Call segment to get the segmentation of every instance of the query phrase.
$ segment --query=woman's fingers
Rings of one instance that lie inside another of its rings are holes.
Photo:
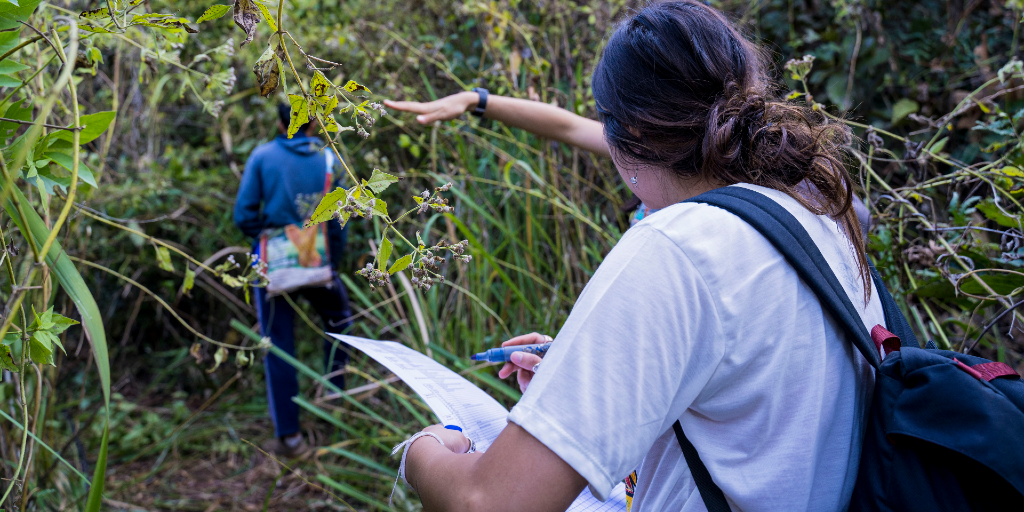
[[[514,372],[519,368],[510,362],[506,362],[498,372],[499,378],[504,379],[510,376]]]
[[[419,114],[423,114],[433,110],[430,103],[425,103],[409,101],[402,101],[384,100],[384,104],[389,108],[401,111],[411,112]]]
[[[525,393],[525,392],[533,378],[535,372],[525,370],[521,370],[518,372],[517,379],[521,392]]]
[[[521,335],[510,339],[502,343],[502,346],[521,345],[540,344],[552,341],[552,337],[535,332],[529,334]]]
[[[539,355],[522,352],[514,352],[510,357],[511,363],[519,368],[531,371],[536,365],[541,363],[542,359]]]

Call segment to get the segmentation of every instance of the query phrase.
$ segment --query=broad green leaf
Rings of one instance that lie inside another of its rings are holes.
[[[1007,215],[994,204],[991,199],[987,199],[977,204],[977,209],[983,213],[986,218],[993,221],[1002,226],[1021,229],[1021,219]]]
[[[52,320],[54,326],[51,330],[52,333],[59,334],[63,332],[72,326],[80,324],[79,322],[56,313],[53,313]]]
[[[1019,178],[1024,177],[1024,170],[1017,167],[1010,166],[1006,166],[997,171],[999,173],[1011,177],[1015,177]]]
[[[310,90],[312,95],[318,97],[325,97],[331,89],[331,84],[320,70],[316,70],[310,84]],[[326,98],[321,102],[323,106],[326,102],[330,100]]]
[[[949,137],[944,137],[937,141],[931,146],[928,148],[928,152],[934,154],[939,154],[945,146],[948,141]]]
[[[0,87],[17,87],[23,83],[23,81],[18,79],[15,77],[7,75],[0,75]]]
[[[339,187],[325,195],[311,216],[310,220],[305,225],[306,227],[324,222],[334,217],[338,210],[338,202],[341,201],[343,206],[347,201],[347,190]]]
[[[19,101],[11,104],[7,109],[3,117],[10,119],[14,119],[22,121],[30,121],[33,110],[30,103],[29,108],[22,108],[23,101]],[[0,121],[0,140],[4,140],[17,133],[18,129],[23,125],[9,121]]]
[[[891,124],[896,124],[911,114],[918,112],[919,106],[917,102],[907,98],[903,98],[895,103],[892,108]]]
[[[13,373],[19,373],[19,368],[13,359],[13,355],[6,341],[7,336],[5,336],[4,344],[0,344],[0,369],[10,371]],[[8,333],[9,336],[12,333]]]
[[[395,262],[388,270],[388,274],[392,275],[403,270],[404,270],[410,266],[412,262],[413,257],[412,253],[404,256]]]
[[[323,117],[324,123],[323,128],[328,132],[332,132],[332,133],[341,131],[341,127],[334,118],[333,115],[328,114]]]
[[[74,161],[73,157],[65,153],[57,151],[48,151],[43,154],[44,157],[56,163],[65,169],[71,172]],[[81,160],[79,163],[79,179],[93,187],[98,187],[94,174]]]
[[[374,169],[370,178],[366,184],[374,193],[379,194],[389,187],[390,185],[399,181],[399,178],[390,174],[383,172],[378,169]]]
[[[29,342],[29,353],[31,360],[38,364],[53,364],[53,336],[47,331],[42,330],[34,332]]]
[[[253,2],[260,11],[262,13],[263,19],[271,30],[272,32],[276,33],[278,29],[276,22],[266,6],[262,3],[257,0]]]
[[[289,101],[291,108],[291,115],[290,122],[286,136],[290,139],[297,133],[300,127],[309,121],[309,113],[308,104],[304,96],[289,94]]]
[[[154,246],[158,263],[159,268],[166,271],[170,272],[174,272],[174,268],[171,259],[169,251],[166,247],[160,246]]]
[[[11,3],[0,2],[0,30],[19,28],[21,22],[27,22],[30,15],[33,13],[41,0],[18,0],[18,5]]]
[[[19,31],[10,31],[6,32],[0,32],[0,54],[6,53],[14,48],[20,42],[20,35]]]
[[[28,69],[29,69],[29,66],[12,60],[5,60],[0,62],[0,74],[9,75]]]
[[[188,295],[190,291],[194,286],[194,283],[196,275],[195,271],[190,268],[186,268],[184,281],[182,287],[182,293]]]
[[[81,131],[79,143],[83,145],[91,142],[103,134],[114,120],[116,116],[116,111],[105,111],[79,117],[80,125],[83,127]],[[62,130],[52,133],[53,137],[71,142],[73,138],[72,132],[68,130]]]
[[[988,274],[981,274],[978,276],[998,294],[1005,295],[1009,294],[1020,287],[1024,286],[1024,275],[1005,273],[992,273]],[[963,292],[975,295],[987,296],[989,293],[977,281],[972,278],[964,278],[960,283],[960,288]]]
[[[387,268],[387,264],[393,250],[393,245],[386,237],[381,239],[381,244],[377,258],[377,265],[379,270],[383,271]]]
[[[336,95],[332,94],[327,102],[323,104],[325,114],[332,114],[334,110],[340,101]]]
[[[231,6],[218,4],[210,7],[196,20],[197,25],[205,21],[214,20],[224,16],[227,12],[231,10]]]
[[[345,90],[351,93],[358,91],[364,91],[367,93],[372,93],[369,89],[353,80],[349,80],[344,87]]]

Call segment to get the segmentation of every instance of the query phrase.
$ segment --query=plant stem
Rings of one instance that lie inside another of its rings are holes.
[[[67,218],[74,201],[77,190],[80,162],[80,140],[81,132],[79,104],[77,98],[77,89],[74,80],[69,80],[69,84],[72,103],[72,108],[74,119],[72,137],[72,157],[71,182],[65,203],[44,244],[37,256],[37,262],[42,263]],[[69,22],[69,38],[72,43],[68,46],[73,52],[77,52],[78,40],[78,25],[72,18]],[[75,61],[67,58],[63,51],[62,46],[58,45],[61,59],[65,62],[65,66],[74,69]],[[53,34],[54,40],[60,41],[59,37],[54,28]]]

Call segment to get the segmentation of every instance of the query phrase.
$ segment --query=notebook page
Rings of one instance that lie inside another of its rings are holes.
[[[466,436],[475,441],[478,451],[486,451],[507,424],[508,411],[488,394],[460,375],[427,356],[402,344],[329,333],[333,337],[366,354],[388,369],[415,391],[431,409],[442,424],[461,425]],[[608,501],[600,502],[586,488],[567,510],[567,512],[622,512],[626,509],[624,484],[619,484],[613,491]]]

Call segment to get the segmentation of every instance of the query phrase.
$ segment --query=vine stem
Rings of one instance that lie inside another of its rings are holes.
[[[152,297],[172,315],[177,321],[198,338],[209,343],[226,348],[237,350],[247,350],[252,351],[260,349],[260,346],[247,347],[230,344],[215,340],[199,332],[178,315],[176,311],[165,301],[159,296],[143,285],[132,279],[114,270],[99,264],[80,258],[68,255],[69,259],[76,262],[107,272],[136,287]]]
[[[72,134],[72,157],[71,182],[65,203],[47,238],[37,256],[37,261],[41,264],[54,243],[72,207],[77,190],[80,162],[80,139],[81,133],[79,104],[77,98],[77,89],[73,79],[68,82],[70,89],[74,119],[74,130]],[[73,49],[72,54],[77,55],[78,37],[78,26],[76,20],[65,18],[69,26],[69,40],[73,42],[69,47]],[[69,60],[62,47],[59,43],[57,47],[61,58],[67,67],[73,71],[76,61]],[[51,29],[55,40],[60,41],[55,29]]]
[[[908,201],[904,199],[875,172],[871,167],[864,169],[873,175],[878,181],[879,185],[887,191],[895,194],[901,198],[901,207],[905,207],[924,225],[926,229],[934,230],[935,226]],[[975,273],[971,277],[992,297],[1005,307],[1009,308],[1013,305],[1003,296],[998,294],[979,276]],[[939,236],[938,241],[948,252],[957,264],[964,268],[968,268],[965,263],[945,239],[946,238]],[[1020,321],[1024,322],[1024,317],[1015,311],[1014,314]]]
[[[32,436],[32,438],[28,441],[25,473],[23,477],[22,488],[21,512],[25,512],[30,494],[27,492],[28,482],[32,467],[32,461],[34,453],[35,441],[36,436]],[[35,393],[35,411],[33,415],[32,430],[38,431],[39,415],[41,408],[41,401],[43,382],[42,372],[37,364],[33,364],[37,379]],[[28,433],[28,423],[26,422],[24,432]]]
[[[87,209],[77,203],[73,203],[74,207],[81,213],[100,222],[141,237],[150,242],[166,248],[180,255],[198,267],[220,277],[221,273],[193,257],[184,251],[158,238],[153,237],[145,233],[117,223],[104,218],[91,212]]]

